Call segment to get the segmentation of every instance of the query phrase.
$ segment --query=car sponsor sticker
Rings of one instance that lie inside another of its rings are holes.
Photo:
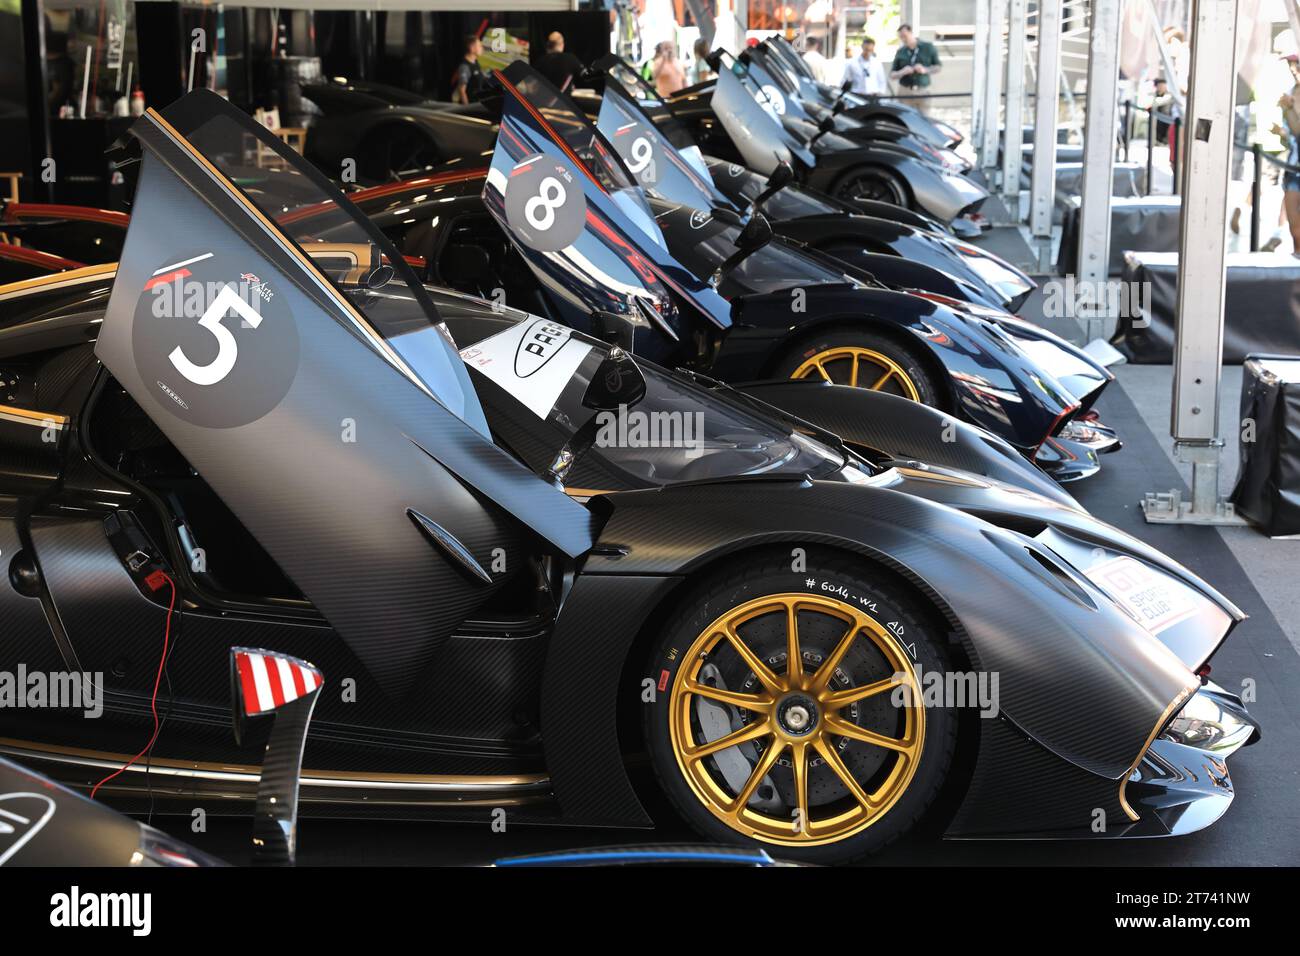
[[[545,419],[591,349],[590,345],[573,338],[569,328],[544,318],[520,323],[461,351],[462,358],[469,367],[476,370],[504,389],[541,419]]]
[[[1153,635],[1197,614],[1204,602],[1193,591],[1179,582],[1131,557],[1118,556],[1088,568],[1086,573],[1090,580],[1131,613]]]

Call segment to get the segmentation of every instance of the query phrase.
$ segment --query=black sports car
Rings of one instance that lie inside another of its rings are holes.
[[[718,78],[687,88],[667,100],[672,110],[704,152],[767,175],[783,160],[794,168],[798,181],[824,193],[851,202],[860,198],[885,202],[921,211],[946,223],[978,211],[987,197],[987,190],[962,174],[962,167],[938,157],[924,157],[885,140],[854,140],[834,130],[840,117],[828,114],[818,123],[801,114],[796,95],[786,98],[757,63],[745,64],[721,53],[714,54]]]
[[[1027,275],[999,258],[947,234],[937,222],[918,216],[910,222],[900,215],[902,207],[867,200],[863,205],[843,202],[791,183],[791,170],[782,166],[767,180],[738,163],[729,163],[704,155],[653,88],[631,66],[611,56],[595,64],[605,79],[600,105],[587,109],[643,188],[660,198],[701,209],[723,207],[743,215],[761,210],[778,233],[898,283],[1002,311],[1017,311],[1037,285]],[[882,263],[879,255],[893,256],[902,262]]]
[[[1098,453],[1118,446],[1114,433],[1083,417],[1112,376],[1083,352],[1038,327],[932,293],[913,294],[882,286],[870,273],[773,235],[762,215],[744,221],[729,211],[647,199],[618,153],[572,102],[523,65],[505,72],[503,118],[494,165],[505,151],[520,149],[521,125],[585,171],[554,204],[566,227],[558,233],[542,231],[505,208],[491,172],[483,198],[513,247],[503,247],[499,231],[474,219],[475,206],[455,203],[454,192],[472,187],[434,180],[409,203],[399,196],[390,210],[368,210],[408,255],[422,257],[438,270],[430,278],[519,305],[632,348],[649,359],[702,369],[727,381],[812,377],[847,385],[880,389],[950,411],[1001,436],[1062,482],[1086,476],[1099,469]],[[607,219],[589,212],[606,188],[619,200]],[[880,262],[881,273],[907,267],[901,259]],[[637,146],[625,147],[635,166]]]
[[[759,44],[753,54],[761,58],[772,72],[782,71],[789,82],[797,86],[799,96],[808,104],[839,112],[846,116],[877,126],[893,125],[938,148],[957,150],[965,140],[961,133],[950,125],[926,116],[907,102],[889,97],[857,95],[843,88],[838,90],[818,81],[805,61],[784,37],[772,36]]]
[[[301,786],[306,811],[437,818],[507,808],[514,818],[632,827],[652,825],[625,768],[625,752],[645,748],[663,787],[692,826],[717,839],[775,845],[781,856],[822,862],[857,857],[908,831],[947,781],[960,798],[950,835],[1111,837],[1179,834],[1210,824],[1233,797],[1224,759],[1256,733],[1239,702],[1196,677],[1242,613],[1187,569],[1092,518],[1000,441],[960,424],[947,442],[935,411],[885,395],[809,382],[767,384],[744,392],[660,367],[547,319],[423,287],[374,224],[274,138],[214,94],[199,90],[132,127],[144,155],[123,261],[0,289],[0,366],[11,391],[0,417],[0,547],[10,583],[0,591],[1,646],[7,668],[102,674],[106,709],[97,721],[59,710],[12,711],[1,748],[83,785],[147,741],[164,629],[174,608],[171,717],[151,757],[181,796],[248,794],[259,738],[232,747],[225,729],[225,682],[211,679],[231,643],[277,647],[337,677],[317,698]],[[542,133],[536,106],[517,100],[494,169],[507,215],[571,229],[550,179],[576,186],[588,169]],[[280,153],[287,191],[247,193],[228,174],[251,148]],[[597,188],[586,211],[613,224],[626,199]],[[966,678],[986,691],[969,704],[933,690]],[[1080,701],[1106,701],[1105,719],[1078,720]],[[105,790],[141,791],[141,773],[122,773]],[[669,265],[641,258],[638,266],[678,282]]]

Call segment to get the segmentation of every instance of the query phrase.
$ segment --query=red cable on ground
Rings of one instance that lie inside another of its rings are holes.
[[[159,578],[171,587],[171,598],[169,604],[165,628],[163,648],[151,700],[151,709],[154,725],[153,734],[144,748],[120,768],[102,779],[92,789],[90,796],[94,800],[99,788],[125,771],[151,750],[159,734],[160,725],[156,707],[158,693],[166,661],[170,636],[170,628],[177,595],[176,583],[164,572],[156,570],[147,582],[152,586],[152,581]]]

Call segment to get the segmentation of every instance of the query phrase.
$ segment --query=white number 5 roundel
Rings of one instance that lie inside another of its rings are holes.
[[[172,364],[185,378],[196,385],[211,386],[223,381],[234,368],[238,357],[238,344],[234,335],[222,322],[228,313],[233,311],[252,328],[256,329],[262,323],[262,316],[241,297],[233,286],[225,286],[205,311],[197,324],[215,336],[218,346],[217,355],[206,365],[195,364],[186,355],[182,347],[178,346],[170,352],[169,357]]]
[[[145,285],[135,307],[131,333],[132,347],[141,386],[164,411],[191,424],[208,428],[233,428],[251,423],[267,415],[285,399],[298,373],[301,346],[294,305],[303,301],[290,280],[241,244],[231,253],[217,249],[162,268]],[[334,321],[313,306],[301,304],[298,310],[310,321]]]

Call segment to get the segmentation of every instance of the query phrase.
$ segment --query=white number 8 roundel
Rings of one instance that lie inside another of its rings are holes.
[[[560,251],[573,244],[584,231],[587,210],[581,173],[571,169],[565,164],[538,154],[519,162],[508,176],[504,201],[507,223],[520,241],[530,248],[544,252]]]

